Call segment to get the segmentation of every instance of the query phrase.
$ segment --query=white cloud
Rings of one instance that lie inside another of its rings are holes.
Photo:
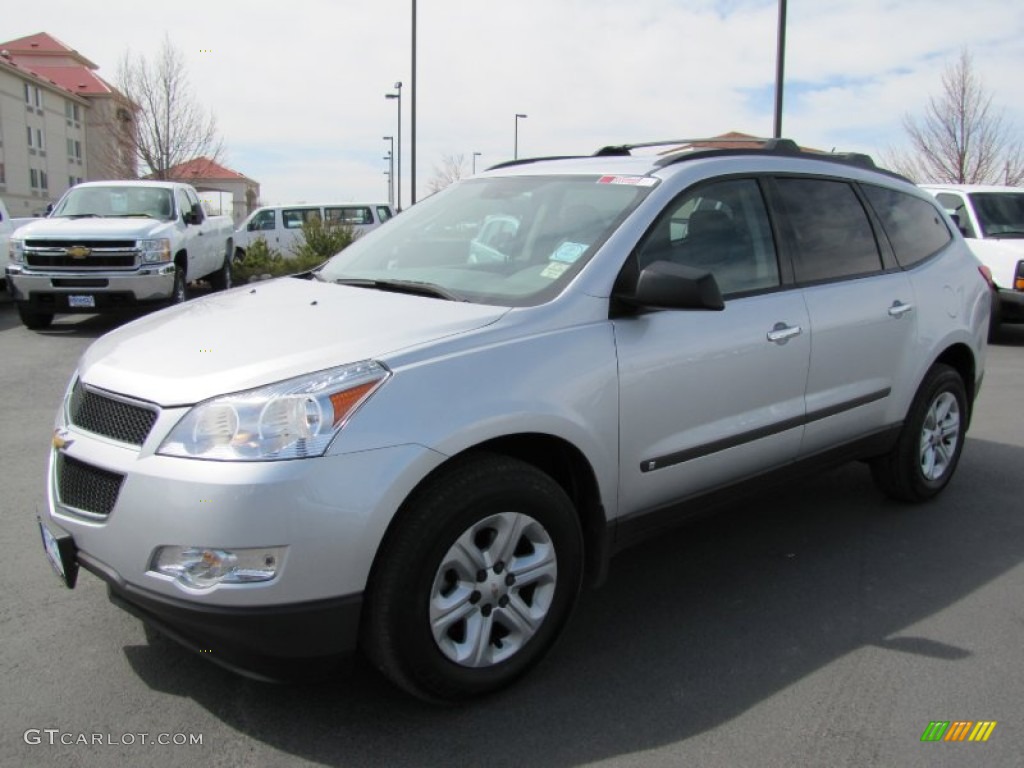
[[[433,166],[446,154],[481,152],[480,168],[511,157],[516,111],[530,115],[519,123],[520,155],[586,153],[608,143],[712,134],[734,129],[764,134],[771,132],[777,9],[774,0],[518,0],[513,4],[476,0],[430,0],[418,8],[417,180],[421,198]],[[385,198],[386,143],[381,137],[396,132],[396,104],[383,98],[396,79],[403,81],[403,183],[408,201],[411,109],[410,0],[308,0],[213,3],[182,0],[164,6],[105,0],[101,8],[68,0],[50,0],[6,26],[9,37],[48,31],[101,65],[101,73],[112,79],[124,50],[155,51],[165,32],[185,55],[198,100],[215,111],[228,145],[228,164],[262,183],[264,200]],[[906,111],[919,111],[938,87],[942,66],[965,45],[973,50],[978,72],[1023,132],[1024,102],[1020,74],[1024,58],[1024,4],[995,0],[975,0],[968,6],[952,0],[817,0],[788,4],[785,132],[804,144],[874,152],[902,141],[901,118]]]

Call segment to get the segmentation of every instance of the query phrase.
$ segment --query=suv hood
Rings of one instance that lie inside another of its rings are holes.
[[[130,218],[48,218],[25,225],[16,232],[19,239],[47,238],[62,239],[72,241],[80,241],[86,239],[133,239],[149,237],[173,223],[145,217],[134,217]]]
[[[157,403],[162,406],[189,405],[219,395],[240,391],[331,367],[368,359],[381,359],[390,353],[479,328],[497,321],[509,308],[459,302],[285,277],[207,296],[144,317],[102,336],[84,353],[78,370],[84,383]]]

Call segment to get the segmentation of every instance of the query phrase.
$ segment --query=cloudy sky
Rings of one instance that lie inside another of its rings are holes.
[[[467,168],[475,151],[479,168],[512,158],[516,112],[529,115],[519,122],[519,156],[590,153],[604,144],[712,135],[731,130],[769,136],[772,130],[778,0],[418,0],[417,189],[420,198],[443,155],[464,155]],[[227,146],[225,164],[261,182],[263,202],[387,199],[385,135],[396,134],[397,105],[383,96],[402,80],[403,202],[409,203],[412,0],[316,0],[141,3],[116,0],[46,0],[27,13],[3,19],[5,40],[46,31],[93,60],[110,81],[124,52],[155,52],[166,33],[183,54],[198,102],[215,112]],[[1004,0],[789,0],[783,134],[809,146],[877,153],[903,142],[902,115],[922,112],[929,95],[939,92],[941,69],[966,46],[974,56],[976,69],[1008,117],[1024,134],[1024,1]]]

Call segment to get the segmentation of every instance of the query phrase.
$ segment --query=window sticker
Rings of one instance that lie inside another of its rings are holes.
[[[602,184],[613,184],[639,186],[645,187],[654,185],[657,181],[655,178],[643,176],[604,176],[599,178],[597,183]]]
[[[556,279],[569,269],[570,265],[565,263],[557,262],[554,261],[549,263],[541,273],[541,277],[552,279]]]
[[[586,244],[571,242],[563,242],[551,256],[549,260],[553,262],[559,262],[569,264],[573,263],[585,252],[588,247]]]

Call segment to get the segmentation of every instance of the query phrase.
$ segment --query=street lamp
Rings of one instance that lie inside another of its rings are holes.
[[[384,94],[386,99],[397,99],[397,105],[398,123],[397,136],[397,193],[396,208],[399,212],[402,210],[401,205],[401,94],[402,82],[398,81],[393,85],[397,92]]]
[[[518,159],[518,125],[519,119],[523,119],[527,118],[527,114],[517,113],[515,115],[515,128],[514,151],[514,160]]]
[[[472,174],[475,175],[476,173],[476,158],[483,154],[480,152],[472,152]]]
[[[786,6],[786,0],[779,0],[779,7],[777,37],[777,52],[774,120],[773,133],[773,138],[781,138],[782,124],[783,94],[785,50]]]
[[[389,188],[388,195],[389,203],[393,206],[395,202],[394,199],[394,136],[384,136],[383,139],[390,142],[390,147],[388,155],[389,163]]]

